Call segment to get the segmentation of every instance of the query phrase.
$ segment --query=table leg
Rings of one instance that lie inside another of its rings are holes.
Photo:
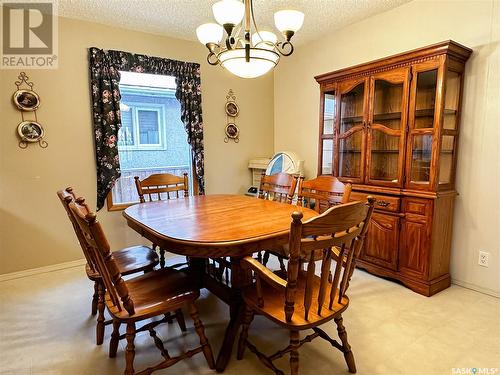
[[[206,258],[199,258],[189,257],[188,259],[189,267],[189,271],[191,274],[193,278],[197,283],[200,288],[202,288],[203,275],[205,271]]]
[[[242,271],[240,267],[240,258],[231,258],[231,294],[229,302],[230,314],[230,320],[225,332],[224,340],[218,355],[216,363],[216,368],[217,372],[223,372],[225,369],[231,357],[233,346],[237,336],[241,323],[241,316],[243,312],[243,302],[241,294],[242,276]]]

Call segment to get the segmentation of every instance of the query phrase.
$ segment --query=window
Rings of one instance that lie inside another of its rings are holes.
[[[184,173],[188,173],[190,184],[190,193],[193,193],[193,177],[191,165],[191,153],[185,129],[181,119],[181,111],[180,104],[175,97],[175,77],[126,72],[121,72],[121,79],[120,83],[121,99],[120,105],[122,126],[118,134],[118,148],[120,160],[121,174],[108,198],[108,209],[122,209],[133,203],[138,202],[138,196],[135,185],[134,177],[138,176],[141,180],[154,173],[169,173],[181,176]]]
[[[135,87],[126,87],[121,87],[122,97],[123,98],[125,93],[126,103],[122,99],[121,106],[122,127],[119,132],[118,137],[119,147],[123,149],[149,150],[158,149],[158,150],[165,149],[165,132],[163,128],[166,122],[165,115],[166,104],[157,104],[148,102],[155,97],[170,97],[168,94],[157,90],[157,92],[151,92]],[[153,95],[152,99],[147,98],[139,99],[146,93]],[[142,102],[136,102],[126,100],[130,97],[133,98],[140,97],[135,100],[142,100]]]

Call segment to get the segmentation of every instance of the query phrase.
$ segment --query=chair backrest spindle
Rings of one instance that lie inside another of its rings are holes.
[[[352,187],[350,183],[344,184],[335,177],[331,176],[319,176],[312,180],[306,180],[301,176],[298,183],[298,205],[305,206],[313,209],[320,213],[325,211],[332,206],[349,202]]]
[[[273,175],[262,174],[259,190],[259,198],[264,199],[272,199],[272,200],[284,203],[291,203],[294,196],[298,178],[286,173],[279,172]]]

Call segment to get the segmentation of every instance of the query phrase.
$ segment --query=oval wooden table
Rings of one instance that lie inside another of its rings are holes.
[[[198,277],[201,285],[230,305],[230,320],[226,330],[224,340],[217,359],[216,370],[221,372],[225,369],[231,355],[233,345],[239,328],[242,302],[240,287],[243,282],[238,261],[243,257],[261,250],[270,249],[288,243],[291,214],[295,211],[303,212],[304,220],[316,216],[316,212],[307,208],[239,195],[208,195],[139,204],[128,207],[123,213],[129,226],[137,232],[162,248],[174,253],[190,257],[190,269]]]

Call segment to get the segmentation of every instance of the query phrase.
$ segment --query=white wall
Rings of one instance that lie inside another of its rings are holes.
[[[319,88],[313,77],[320,74],[450,39],[471,47],[475,51],[466,66],[462,120],[458,160],[457,183],[458,195],[454,217],[454,234],[452,247],[451,272],[453,281],[500,296],[500,242],[497,237],[500,227],[500,154],[498,145],[500,137],[500,0],[473,1],[414,1],[384,13],[376,15],[324,36],[313,43],[297,47],[294,55],[282,61],[274,75],[275,116],[274,150],[288,149],[298,152],[305,160],[307,177],[315,176],[317,168],[317,148],[319,105]],[[490,265],[487,269],[477,265],[479,250],[490,251]]]

